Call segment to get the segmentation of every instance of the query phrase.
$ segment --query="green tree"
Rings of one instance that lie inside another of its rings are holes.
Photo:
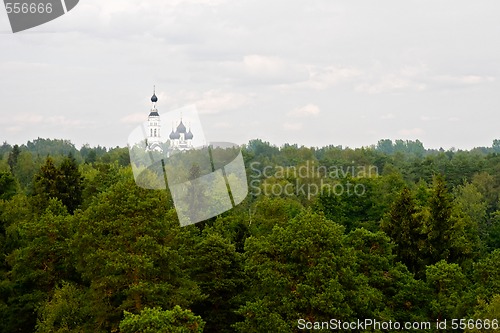
[[[6,285],[8,292],[8,309],[5,322],[5,331],[12,332],[19,331],[28,332],[33,330],[36,318],[35,311],[51,293],[57,284],[63,280],[70,280],[74,278],[74,270],[70,261],[68,242],[71,233],[70,229],[71,223],[68,219],[65,207],[56,199],[51,199],[47,208],[41,216],[24,219],[20,219],[15,223],[9,226],[9,234],[13,237],[18,237],[17,246],[7,254],[6,261],[10,269],[8,275],[9,279]]]
[[[50,198],[57,198],[65,205],[69,213],[73,214],[74,210],[80,206],[83,199],[82,195],[83,191],[83,179],[77,165],[76,161],[71,154],[64,159],[59,167],[56,167],[51,157],[47,157],[45,164],[41,167],[34,180],[34,200],[37,207],[42,211]]]
[[[7,200],[8,200],[13,196],[15,195],[17,189],[15,188],[17,187],[15,178],[13,177],[11,173],[4,172],[0,172],[0,199]]]
[[[415,280],[413,276],[404,265],[398,262],[396,255],[393,253],[394,245],[386,234],[380,231],[375,233],[364,229],[357,229],[348,234],[345,245],[353,249],[357,259],[358,274],[364,275],[368,284],[372,289],[372,293],[378,297],[378,310],[374,312],[380,320],[415,321],[426,320],[426,305],[428,300],[425,295],[429,292],[424,282],[419,280]]]
[[[92,326],[92,316],[91,305],[88,301],[87,295],[88,291],[86,288],[74,283],[63,281],[60,285],[55,288],[53,294],[37,309],[38,315],[38,319],[35,332],[40,333],[93,332],[106,332],[98,328]]]
[[[144,308],[139,314],[135,314],[125,311],[125,317],[120,323],[120,332],[125,333],[203,333],[204,323],[200,316],[196,316],[189,310],[183,310],[180,306],[176,306],[171,310],[166,310],[164,311],[160,308]]]
[[[59,167],[59,176],[56,183],[57,192],[57,196],[67,208],[69,213],[71,214],[82,204],[83,180],[82,176],[78,168],[78,165],[71,153],[69,156],[65,158]]]
[[[424,266],[423,259],[423,250],[425,247],[425,239],[423,233],[423,225],[422,220],[418,215],[417,208],[409,188],[404,188],[381,223],[381,229],[397,244],[396,253],[400,259],[408,268],[411,272],[416,273],[420,272]]]
[[[20,154],[20,150],[18,145],[16,143],[13,148],[8,157],[8,164],[12,173],[14,173],[15,168],[18,162],[18,159]]]
[[[207,295],[206,299],[192,305],[195,312],[200,314],[206,321],[206,330],[209,332],[230,332],[230,325],[236,322],[237,318],[234,311],[238,306],[238,296],[241,292],[244,286],[244,280],[242,262],[242,255],[236,251],[236,247],[229,241],[221,236],[220,234],[209,229],[205,229],[203,233],[203,238],[194,244],[192,267],[192,278],[200,287],[203,294]]]
[[[450,256],[450,244],[452,240],[453,226],[453,222],[451,218],[452,210],[452,198],[448,191],[444,178],[441,176],[436,176],[434,179],[431,195],[429,199],[429,216],[426,227],[428,247],[428,254],[432,263],[435,263],[441,260],[448,260]]]
[[[429,305],[431,317],[433,319],[465,318],[473,307],[474,301],[473,294],[469,292],[468,287],[471,283],[467,278],[458,264],[448,263],[444,260],[442,260],[437,263],[426,268],[426,279],[427,283],[433,292],[433,294],[429,299]]]
[[[367,283],[367,277],[358,273],[357,261],[352,249],[343,246],[344,228],[312,212],[306,212],[291,220],[284,226],[275,226],[271,234],[248,238],[245,247],[247,257],[245,268],[252,282],[249,300],[237,312],[245,318],[234,326],[238,332],[262,332],[266,331],[287,332],[296,330],[298,317],[313,321],[327,321],[334,317],[343,320],[353,319],[357,317],[375,317],[379,308],[380,294]]]
[[[41,166],[39,172],[35,175],[34,180],[34,205],[38,208],[39,212],[43,212],[48,203],[51,198],[58,198],[58,188],[57,184],[60,180],[60,173],[51,157],[47,157],[44,165]]]
[[[109,331],[117,329],[123,310],[137,313],[146,307],[155,307],[170,308],[176,305],[186,307],[202,298],[200,291],[196,283],[190,280],[188,269],[191,259],[180,245],[189,241],[191,233],[197,228],[180,228],[165,191],[152,191],[139,188],[135,184],[130,170],[122,171],[122,179],[100,194],[85,211],[75,215],[77,230],[72,243],[72,256],[85,284],[90,286],[87,302],[93,305],[92,309],[93,325]]]

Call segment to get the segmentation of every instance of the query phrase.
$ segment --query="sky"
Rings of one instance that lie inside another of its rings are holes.
[[[87,143],[93,146],[126,146],[129,134],[147,118],[151,108],[150,98],[155,84],[159,114],[194,104],[199,112],[207,141],[226,141],[241,144],[257,138],[279,145],[291,143],[308,146],[338,145],[356,147],[372,145],[381,139],[421,140],[427,148],[468,149],[478,146],[490,146],[500,135],[500,1],[426,0],[337,1],[331,0],[292,1],[287,0],[80,0],[79,4],[64,16],[41,26],[15,34],[11,32],[6,11],[0,8],[0,141],[22,144],[39,137],[71,140],[78,148]]]

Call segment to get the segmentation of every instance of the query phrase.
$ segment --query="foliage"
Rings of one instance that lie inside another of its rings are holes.
[[[425,149],[420,141],[381,140],[377,145],[353,149],[336,146],[313,148],[290,144],[278,147],[261,140],[251,140],[242,151],[252,192],[241,204],[229,211],[198,224],[180,228],[170,190],[145,190],[135,185],[127,148],[83,147],[78,150],[70,141],[39,138],[24,145],[3,144],[0,148],[0,332],[296,332],[299,318],[312,322],[324,322],[333,318],[346,321],[368,318],[384,321],[431,321],[458,318],[496,318],[500,308],[500,140],[491,146],[466,151]],[[178,171],[188,179],[203,175],[203,169],[192,168]],[[291,193],[265,193],[265,187],[288,187]],[[355,167],[372,168],[377,171],[370,175],[352,173]],[[303,192],[303,187],[319,185],[317,193]],[[361,195],[351,195],[345,189],[364,188]],[[336,186],[345,190],[339,194],[330,190]],[[320,172],[310,170],[311,166],[322,168]],[[305,167],[305,175],[295,171]],[[216,196],[216,190],[203,195]]]
[[[160,308],[146,308],[136,315],[129,312],[125,312],[125,317],[120,324],[120,332],[125,333],[199,333],[203,332],[204,323],[200,316],[196,316],[190,310],[183,310],[180,306],[176,306],[171,310],[164,311]]]

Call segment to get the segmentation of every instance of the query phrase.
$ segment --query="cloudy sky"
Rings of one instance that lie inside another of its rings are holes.
[[[500,1],[417,1],[245,0],[81,0],[78,6],[64,16],[44,25],[16,34],[11,33],[6,11],[0,8],[0,142],[23,143],[38,137],[69,139],[77,145],[125,146],[130,132],[148,117],[153,84],[157,87],[159,114],[195,103],[199,111],[207,140],[244,143],[253,138],[260,138],[278,145],[286,142],[309,146],[338,145],[356,147],[374,144],[381,138],[421,140],[429,148],[471,148],[475,146],[489,146],[500,135]]]

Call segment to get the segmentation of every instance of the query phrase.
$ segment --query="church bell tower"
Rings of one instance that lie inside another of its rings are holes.
[[[151,96],[152,107],[150,113],[148,117],[147,139],[148,151],[157,151],[161,152],[162,150],[160,143],[161,143],[161,137],[160,128],[161,130],[160,121],[160,116],[156,108],[156,104],[158,99],[155,93],[155,87],[152,98]]]

